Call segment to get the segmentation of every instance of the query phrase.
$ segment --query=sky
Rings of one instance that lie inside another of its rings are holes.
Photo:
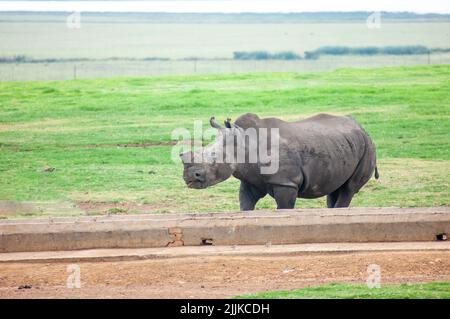
[[[202,13],[215,12],[230,13],[249,12],[260,13],[279,12],[283,13],[294,12],[346,11],[406,11],[420,13],[450,13],[450,0],[343,0],[310,0],[306,1],[294,0],[193,0],[137,1],[4,1],[0,0],[0,11],[44,11],[117,12],[183,12],[190,13],[195,12]]]

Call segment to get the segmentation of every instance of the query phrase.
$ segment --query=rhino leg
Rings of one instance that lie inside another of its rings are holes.
[[[334,208],[337,208],[348,207],[350,204],[354,195],[354,193],[345,183],[342,187],[337,190],[338,194],[337,199],[334,205]]]
[[[298,189],[294,188],[295,187],[284,186],[274,185],[273,188],[273,197],[274,197],[277,204],[277,209],[292,209],[295,207],[295,203],[298,195]]]
[[[327,207],[330,208],[334,208],[339,194],[339,190],[337,190],[327,195]]]
[[[360,161],[355,171],[349,179],[337,190],[338,194],[336,201],[333,208],[344,207],[348,207],[350,204],[354,195],[368,182],[372,175],[375,168],[375,161],[374,148],[375,147],[371,146],[367,148],[363,157]]]
[[[240,210],[243,211],[250,210],[254,210],[255,206],[259,199],[267,195],[263,193],[251,185],[241,180],[239,197],[240,203]]]

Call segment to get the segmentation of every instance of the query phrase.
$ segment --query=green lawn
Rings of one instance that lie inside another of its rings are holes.
[[[371,180],[354,199],[353,206],[437,206],[450,204],[450,65],[405,67],[370,69],[343,69],[328,73],[300,74],[290,73],[142,78],[127,78],[49,82],[0,82],[0,201],[28,201],[42,203],[44,208],[31,214],[18,212],[2,216],[84,214],[78,210],[69,212],[45,209],[50,203],[60,202],[72,204],[82,203],[134,203],[154,212],[225,211],[238,209],[238,180],[232,179],[206,190],[187,189],[182,179],[182,166],[171,162],[171,131],[179,126],[192,130],[194,120],[203,120],[206,128],[210,115],[224,120],[228,115],[234,119],[243,113],[252,112],[262,116],[274,116],[288,120],[295,120],[320,112],[352,115],[365,127],[377,146],[381,180]],[[325,199],[297,201],[297,207],[324,207]],[[257,208],[274,208],[274,202],[268,197],[258,204]],[[41,168],[47,165],[55,168],[54,172],[43,172]],[[142,144],[147,147],[124,147],[124,144]],[[119,213],[132,213],[134,209],[128,209]]]
[[[369,288],[365,285],[347,284],[331,284],[286,291],[280,291],[266,292],[249,295],[238,296],[237,298],[284,299],[450,299],[450,282],[431,282],[433,283],[413,284],[389,285],[383,285],[379,288]]]

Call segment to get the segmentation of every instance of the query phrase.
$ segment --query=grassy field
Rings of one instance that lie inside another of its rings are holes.
[[[414,284],[388,285],[384,285],[380,288],[374,288],[370,289],[365,285],[343,284],[333,284],[311,287],[288,291],[279,291],[267,292],[250,295],[239,296],[238,298],[282,299],[372,299],[450,299],[450,282],[432,282],[434,283]]]
[[[206,128],[209,117],[213,115],[222,120],[228,116],[234,119],[245,112],[254,112],[261,116],[275,116],[292,121],[320,112],[353,115],[366,129],[372,137],[378,149],[380,180],[371,180],[353,200],[353,206],[437,206],[450,204],[450,65],[369,69],[341,69],[333,72],[310,74],[288,73],[139,78],[125,78],[52,82],[0,82],[0,200],[9,202],[28,201],[40,204],[39,209],[26,212],[19,209],[12,212],[0,211],[0,216],[36,216],[86,213],[71,205],[77,204],[88,205],[93,213],[130,213],[142,210],[156,212],[230,211],[238,209],[238,180],[232,179],[206,190],[187,189],[182,179],[182,166],[171,161],[171,131],[179,126],[192,130],[194,120],[203,120]],[[325,199],[299,200],[296,207],[324,207]],[[258,204],[257,208],[275,208],[273,200],[267,197]],[[55,203],[62,203],[67,209],[50,208]],[[42,171],[45,166],[56,168],[53,172]]]

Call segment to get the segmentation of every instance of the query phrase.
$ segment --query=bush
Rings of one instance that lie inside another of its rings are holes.
[[[314,51],[312,51],[319,55],[346,55],[350,53],[350,48],[346,47],[338,46],[324,46],[326,47],[321,47]]]
[[[375,47],[363,47],[359,48],[356,48],[349,51],[352,52],[353,50],[353,54],[358,55],[375,55],[380,53],[380,52],[379,48]]]
[[[283,60],[298,60],[302,58],[297,54],[291,51],[284,51],[282,52],[276,53],[271,56],[272,59]]]
[[[233,53],[233,59],[238,60],[267,60],[271,59],[278,60],[296,60],[301,59],[300,55],[299,55],[294,52],[290,51],[286,51],[275,53],[270,53],[266,51],[236,51],[234,52]]]
[[[312,59],[318,59],[320,56],[320,54],[315,51],[305,51],[304,54],[304,58],[307,59],[311,60]]]
[[[363,55],[367,56],[376,55],[416,55],[427,54],[431,52],[442,52],[440,53],[450,52],[450,49],[446,48],[440,48],[430,49],[424,46],[417,45],[415,46],[398,46],[376,47],[371,46],[369,47],[358,47],[330,46],[321,47],[313,51],[305,51],[305,59],[316,59],[323,55]]]
[[[14,55],[16,56],[6,57],[0,57],[0,63],[23,63],[28,61],[29,59],[24,55]]]
[[[429,50],[431,51],[429,52],[434,53],[448,53],[450,52],[450,48],[434,48]]]
[[[389,47],[384,47],[382,50],[382,54],[391,55],[408,55],[425,54],[429,53],[429,49],[427,47],[423,46],[387,46]]]

